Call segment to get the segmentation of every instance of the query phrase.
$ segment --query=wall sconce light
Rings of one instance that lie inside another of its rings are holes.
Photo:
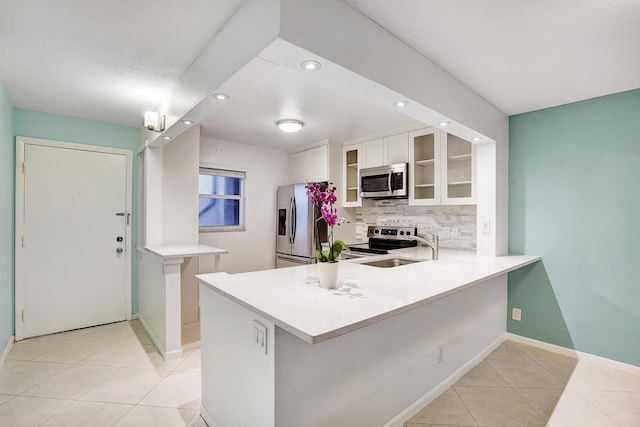
[[[151,131],[157,132],[161,132],[165,130],[165,116],[156,112],[148,111],[144,115],[144,127]]]

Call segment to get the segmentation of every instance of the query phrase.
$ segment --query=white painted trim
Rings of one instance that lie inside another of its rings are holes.
[[[143,328],[147,334],[154,344],[156,348],[165,360],[169,360],[178,358],[183,355],[182,349],[177,350],[168,352],[160,345],[158,340],[151,330],[148,325],[145,321],[143,316],[139,313],[134,315],[136,319],[140,322]]]
[[[600,367],[612,369],[636,375],[640,375],[640,366],[637,366],[614,360],[564,347],[529,338],[511,333],[507,333],[505,339],[520,343],[552,352],[565,356],[575,358],[581,361],[587,362]]]
[[[490,354],[504,342],[504,336],[501,336],[492,342],[480,352],[457,370],[442,382],[400,413],[383,425],[383,427],[401,427],[409,420],[453,385],[463,376],[473,368],[480,363]]]
[[[202,405],[201,405],[199,411],[200,415],[209,427],[218,427],[218,424],[214,421],[212,417]]]
[[[66,142],[33,138],[20,136],[16,136],[16,165],[15,210],[15,334],[15,340],[19,341],[24,338],[24,332],[21,314],[24,307],[24,255],[22,245],[22,237],[24,233],[24,175],[22,169],[26,144],[111,154],[124,155],[126,159],[126,212],[131,214],[133,205],[133,154],[132,150]],[[125,302],[126,306],[125,313],[125,318],[130,321],[132,313],[132,255],[125,259]],[[132,237],[132,220],[125,228],[125,238],[128,245],[126,251],[133,254]]]
[[[0,358],[0,368],[4,367],[5,362],[7,359],[9,354],[13,347],[15,340],[13,335],[11,335]]]

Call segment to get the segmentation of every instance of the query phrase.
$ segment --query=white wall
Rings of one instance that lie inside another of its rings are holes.
[[[162,245],[193,245],[198,241],[197,230],[198,192],[199,126],[195,126],[177,137],[163,147],[162,208]]]
[[[276,187],[288,184],[289,168],[289,154],[283,151],[244,144],[223,141],[201,137],[200,142],[200,163],[217,167],[246,171],[246,231],[240,231],[199,233],[199,243],[229,250],[229,254],[221,257],[219,270],[232,273],[274,268],[275,264],[276,206]]]

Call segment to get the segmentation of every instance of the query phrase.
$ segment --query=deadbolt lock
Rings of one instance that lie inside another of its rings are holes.
[[[124,250],[122,250],[124,249],[120,247],[116,249],[116,252],[119,254],[123,253]]]
[[[117,242],[121,242],[123,241],[123,237],[122,236],[118,236],[116,239]]]

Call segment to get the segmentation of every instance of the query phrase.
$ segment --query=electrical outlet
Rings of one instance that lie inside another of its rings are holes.
[[[437,350],[436,361],[438,364],[442,362],[443,358],[443,349],[442,345],[438,345],[440,346],[437,346]]]
[[[512,308],[512,319],[516,321],[521,321],[521,309],[517,308]]]

